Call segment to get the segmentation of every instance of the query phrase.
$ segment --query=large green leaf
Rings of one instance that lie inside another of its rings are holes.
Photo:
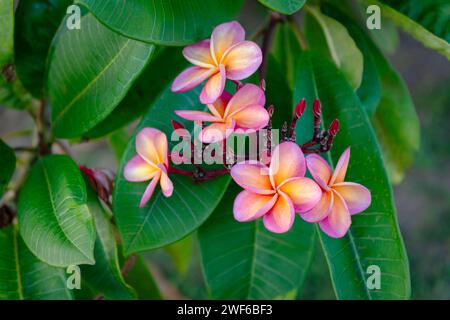
[[[435,50],[445,56],[450,60],[449,23],[448,2],[442,6],[443,10],[434,10],[433,6],[431,11],[424,10],[423,14],[431,13],[425,21],[416,22],[409,17],[387,5],[375,0],[364,0],[365,3],[378,5],[381,8],[382,16],[389,19],[406,32],[429,48]],[[444,27],[443,31],[432,30],[439,35],[436,35],[421,25],[423,24],[427,26],[434,25],[435,21],[439,29],[442,24]],[[438,18],[432,15],[436,14],[440,17]],[[440,36],[444,37],[446,38],[441,38]]]
[[[305,35],[309,45],[312,49],[317,51],[321,54],[332,59],[338,67],[342,70],[352,87],[356,89],[360,86],[362,80],[364,63],[363,56],[354,41],[349,34],[345,26],[334,19],[322,13],[316,8],[308,6],[308,13],[305,17]]]
[[[307,272],[312,256],[315,238],[315,231],[312,225],[308,224],[297,217],[293,227],[289,232],[282,234],[272,233],[266,230],[261,220],[243,223],[236,221],[233,216],[233,202],[240,189],[236,184],[232,183],[222,201],[215,211],[205,224],[201,226],[198,232],[204,274],[211,297],[217,299],[266,299],[287,298],[301,287]]]
[[[123,175],[124,165],[136,154],[135,147],[135,134],[145,127],[154,127],[166,133],[169,141],[169,148],[181,142],[178,141],[170,142],[172,132],[171,119],[175,119],[174,110],[179,109],[188,109],[205,110],[205,106],[200,105],[198,101],[199,90],[194,90],[184,93],[172,93],[168,88],[162,95],[155,100],[155,104],[144,117],[128,145],[117,172],[116,185],[114,191],[113,202],[114,212],[126,254],[160,247],[176,241],[186,236],[200,226],[212,212],[222,196],[230,180],[227,175],[204,183],[197,184],[193,183],[191,178],[179,175],[170,175],[174,185],[174,191],[171,197],[165,198],[158,187],[147,205],[139,209],[139,202],[149,182],[138,183],[126,181]],[[192,128],[192,123],[178,118],[177,121],[185,124],[187,128]]]
[[[164,45],[184,45],[209,36],[212,28],[218,24],[231,20],[239,10],[244,0],[205,0],[130,0],[125,2],[121,0],[100,1],[94,0],[77,0],[76,2],[83,4],[103,23],[112,29],[128,37],[143,41]]]
[[[97,138],[105,135],[129,123],[145,113],[164,89],[166,89],[187,64],[186,60],[181,53],[180,49],[176,47],[160,48],[152,60],[136,81],[125,97],[120,103],[105,119],[92,129],[83,135],[89,138]]]
[[[296,88],[310,101],[318,97],[323,104],[324,119],[327,124],[337,117],[340,121],[341,129],[335,140],[329,160],[334,165],[345,148],[352,146],[352,152],[346,180],[361,183],[370,189],[372,196],[372,205],[364,212],[352,217],[352,225],[347,235],[339,239],[330,238],[320,231],[320,237],[327,260],[337,297],[341,299],[407,299],[410,295],[409,266],[403,242],[398,226],[393,196],[377,141],[366,113],[352,89],[341,72],[330,62],[310,53],[305,53],[298,65]],[[381,289],[370,290],[366,286],[367,268],[372,265],[379,266],[381,271]]]
[[[13,150],[0,139],[0,199],[1,199],[6,188],[14,172],[16,164],[16,158]]]
[[[193,244],[194,240],[193,234],[187,237],[167,246],[164,248],[170,257],[175,268],[180,274],[185,274],[188,269],[192,254],[193,250]]]
[[[90,266],[86,265],[81,266],[82,279],[91,290],[107,299],[116,299],[125,300],[134,298],[134,294],[129,286],[125,282],[122,276],[119,263],[118,251],[114,234],[107,210],[97,197],[91,187],[87,187],[88,201],[88,206],[90,211],[94,218],[97,235],[94,249],[95,265]]]
[[[18,78],[14,74],[12,79],[8,79],[3,73],[0,73],[0,105],[21,110],[26,108],[30,106],[32,102],[32,98],[30,94],[25,90],[22,84]]]
[[[67,30],[63,24],[60,32],[55,39],[50,57],[47,85],[52,108],[53,129],[57,136],[67,138],[77,137],[89,130],[106,118],[124,97],[129,89],[152,57],[155,46],[126,38],[110,30],[97,21],[89,12],[81,18],[81,30]]]
[[[21,238],[15,225],[12,225],[0,230],[0,300],[60,300],[73,299],[72,292],[67,288],[66,279],[66,275],[64,269],[53,267],[37,259],[29,250]]]
[[[382,0],[382,2],[401,12],[433,33],[437,36],[449,42],[450,42],[450,2],[447,0]]]
[[[40,99],[44,94],[44,82],[47,57],[52,40],[66,12],[67,7],[72,3],[72,0],[21,0],[18,5],[16,12],[15,27],[15,62],[18,76],[26,89]]]
[[[69,157],[62,155],[50,155],[39,160],[34,166],[21,191],[18,206],[18,216],[21,235],[29,248],[39,259],[55,266],[64,266],[95,263],[93,254],[95,239],[95,232],[93,218],[87,205],[86,185],[76,164]]]
[[[0,34],[0,70],[6,64],[12,61],[13,52],[14,22],[14,0],[2,0],[0,8],[0,30],[3,30]]]
[[[302,8],[306,1],[307,0],[259,0],[259,3],[260,2],[270,9],[279,12],[283,14],[290,15],[296,12]]]

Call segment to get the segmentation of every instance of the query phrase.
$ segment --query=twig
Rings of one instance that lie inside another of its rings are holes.
[[[259,70],[260,80],[264,79],[266,74],[267,62],[267,58],[274,32],[276,26],[278,22],[283,21],[282,20],[281,16],[277,13],[273,12],[270,12],[270,18],[269,23],[266,29],[265,29],[263,41],[262,46],[262,51],[263,59]]]
[[[134,254],[127,259],[121,270],[122,277],[123,276],[125,276],[131,271],[135,264],[136,260],[136,255]]]

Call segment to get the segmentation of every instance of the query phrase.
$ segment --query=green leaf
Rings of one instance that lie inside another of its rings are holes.
[[[133,287],[137,294],[139,300],[161,300],[162,298],[161,294],[157,285],[152,275],[147,266],[145,259],[139,255],[135,255],[135,261],[133,266],[131,270],[124,276],[127,283]]]
[[[4,73],[0,73],[0,105],[21,110],[25,109],[30,106],[32,102],[32,98],[30,94],[26,91],[19,79],[15,76],[15,72],[13,71],[10,79],[7,78]]]
[[[332,239],[319,230],[322,245],[329,267],[336,294],[339,299],[407,299],[410,295],[410,281],[408,260],[398,225],[392,190],[387,177],[378,143],[366,113],[352,89],[341,72],[330,62],[310,53],[305,53],[298,65],[296,88],[311,102],[318,97],[322,103],[325,123],[329,124],[333,119],[338,118],[342,127],[335,140],[329,160],[334,165],[346,147],[352,146],[352,152],[346,180],[363,184],[372,192],[372,204],[365,212],[352,216],[352,225],[347,235],[339,239]],[[381,268],[381,290],[371,290],[366,287],[367,268],[373,264]]]
[[[50,57],[47,85],[52,108],[53,128],[56,136],[64,138],[77,138],[106,118],[120,102],[149,61],[154,51],[154,46],[123,37],[103,26],[90,14],[86,14],[81,19],[81,29],[67,30],[62,23],[62,31],[55,39]]]
[[[83,135],[88,138],[97,138],[105,135],[131,122],[146,112],[153,105],[156,98],[160,95],[162,91],[168,87],[176,76],[186,67],[188,63],[181,53],[180,48],[175,47],[173,48],[170,47],[166,48],[158,48],[152,60],[136,81],[125,97],[120,103],[105,119],[92,129]]]
[[[356,89],[360,86],[362,80],[364,63],[363,56],[353,40],[350,36],[345,26],[329,16],[323,14],[317,9],[313,7],[307,6],[308,12],[305,17],[305,35],[310,48],[331,59],[342,71],[353,88]]]
[[[296,12],[302,8],[306,1],[307,0],[259,0],[260,4],[261,3],[270,9],[278,12],[283,14],[290,15]]]
[[[3,30],[0,34],[0,69],[2,69],[4,65],[12,61],[14,46],[13,42],[14,32],[14,0],[2,0],[2,4],[0,7],[0,30]]]
[[[297,217],[293,227],[289,232],[282,234],[272,233],[266,230],[261,220],[243,223],[236,221],[233,217],[233,202],[237,194],[241,190],[236,184],[232,183],[222,201],[206,223],[199,228],[198,235],[202,259],[203,270],[210,295],[214,299],[272,299],[292,296],[292,292],[300,288],[305,278],[312,256],[315,238],[315,231],[312,225],[308,224]]]
[[[375,0],[365,0],[365,3],[378,5],[381,9],[381,13],[384,17],[389,19],[402,29],[424,45],[429,48],[435,50],[445,56],[450,60],[450,48],[448,27],[446,27],[446,30],[443,34],[439,33],[438,34],[446,37],[446,39],[441,38],[428,30],[420,24],[411,19],[407,16],[385,4]],[[448,25],[448,9],[444,9],[442,13],[442,20]],[[430,22],[434,24],[433,20],[436,21],[436,17],[433,17]]]
[[[130,134],[124,130],[123,129],[119,129],[108,136],[108,143],[110,147],[113,151],[117,159],[120,160],[122,157],[125,150],[130,139]]]
[[[213,27],[223,22],[231,20],[238,12],[244,0],[210,0],[206,1],[202,0],[132,0],[125,2],[121,0],[102,1],[90,0],[77,0],[76,2],[83,4],[103,23],[115,31],[128,37],[139,40],[167,46],[178,46],[185,45],[209,36]]]
[[[407,16],[411,19],[420,24],[425,28],[430,31],[438,37],[450,42],[450,4],[448,0],[382,0],[382,2]]]
[[[220,200],[230,180],[228,176],[223,176],[204,183],[194,184],[191,178],[179,175],[171,175],[170,177],[174,185],[174,194],[170,197],[165,199],[158,186],[147,206],[139,208],[140,200],[149,182],[138,183],[126,181],[123,175],[124,165],[136,154],[135,147],[135,134],[145,127],[153,127],[165,132],[169,141],[169,150],[181,141],[170,141],[173,130],[171,126],[171,119],[175,119],[174,110],[179,109],[206,110],[205,106],[201,105],[198,101],[199,89],[194,90],[184,93],[172,93],[168,88],[162,95],[155,100],[155,104],[145,116],[137,128],[122,158],[117,175],[113,198],[114,212],[123,243],[125,254],[157,248],[175,242],[189,234],[200,226],[212,212]],[[176,118],[180,123],[185,124],[186,128],[192,128],[192,122]]]
[[[165,247],[164,248],[170,256],[174,265],[176,270],[181,274],[185,274],[188,269],[193,249],[193,236],[191,235],[174,243]]]
[[[51,265],[65,267],[70,265],[89,264],[95,264],[93,253],[95,240],[95,232],[93,218],[87,205],[86,187],[78,167],[69,157],[62,155],[50,155],[39,160],[34,166],[21,191],[18,206],[18,216],[21,235],[29,248],[39,259]]]
[[[95,265],[90,266],[86,265],[81,266],[82,279],[86,282],[90,289],[101,295],[106,299],[119,300],[124,300],[133,299],[135,295],[130,288],[125,282],[122,276],[119,263],[118,251],[112,226],[109,220],[106,210],[91,187],[87,187],[88,206],[90,211],[94,218],[97,236],[94,249]]]
[[[53,267],[37,259],[29,250],[20,236],[16,226],[12,225],[0,230],[0,299],[1,300],[73,300],[72,292],[67,288],[66,281],[66,274],[64,269]]]
[[[8,184],[14,173],[16,165],[16,158],[13,150],[0,139],[0,199],[1,199]]]
[[[46,62],[52,40],[66,12],[67,7],[72,3],[72,0],[20,0],[16,11],[15,28],[15,62],[18,76],[25,88],[37,98],[42,98],[44,95],[44,83],[46,68]]]

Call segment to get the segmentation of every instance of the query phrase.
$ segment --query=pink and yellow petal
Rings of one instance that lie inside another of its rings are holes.
[[[351,223],[351,217],[345,202],[339,194],[333,191],[334,202],[332,208],[329,213],[327,217],[323,220],[319,222],[321,230],[331,237],[336,238],[340,238],[344,236],[347,232],[350,227]]]
[[[287,195],[279,191],[277,201],[269,212],[263,216],[263,221],[266,228],[270,231],[276,233],[284,233],[290,230],[293,224],[295,216],[295,212],[293,204]]]
[[[249,106],[255,105],[264,106],[265,104],[265,98],[264,91],[260,87],[253,84],[245,84],[239,89],[231,99],[228,104],[225,113],[225,117],[231,117],[235,113]]]
[[[228,49],[236,44],[245,40],[245,31],[241,25],[236,21],[231,21],[233,22],[224,23],[217,26],[213,31],[211,37],[211,47],[210,45],[211,53],[215,60],[216,64],[220,64],[222,60],[223,55]]]
[[[269,173],[268,167],[262,164],[258,163],[254,164],[244,163],[240,163],[233,166],[230,173],[234,181],[243,188],[252,192],[260,194],[271,194],[275,193],[271,185],[268,173]]]
[[[158,165],[156,164],[162,163],[167,164],[168,150],[168,144],[166,135],[161,131],[157,129],[151,128],[144,128],[136,135],[136,150],[139,155],[145,160],[151,164]]]
[[[264,195],[256,194],[250,191],[244,190],[238,194],[234,202],[233,209],[234,218],[238,221],[242,222],[254,220],[261,217],[269,211],[274,205],[277,200],[278,196],[277,194],[269,195]]]
[[[284,182],[285,180],[296,177],[303,177],[306,172],[306,164],[304,155],[300,147],[296,143],[292,142],[281,142],[273,151],[272,157],[270,165],[270,177],[273,187],[276,188]]]
[[[189,110],[177,110],[176,109],[175,114],[187,120],[194,121],[210,122],[214,122],[221,121],[221,118],[219,118],[209,113],[201,111]]]
[[[154,177],[154,175],[159,171],[156,167],[150,164],[137,154],[132,159],[128,161],[124,169],[124,176],[126,180],[134,182],[140,182],[149,180]]]
[[[139,207],[141,208],[145,206],[150,199],[154,192],[156,186],[159,181],[160,177],[160,171],[158,171],[158,172],[148,185],[141,199]]]
[[[172,85],[171,90],[175,92],[180,92],[187,91],[193,88],[201,83],[205,80],[212,76],[213,74],[217,72],[217,68],[211,68],[209,69],[196,66],[188,68],[181,73],[177,77],[174,81]]]
[[[205,68],[212,68],[216,65],[211,55],[210,46],[210,41],[211,40],[207,39],[188,46],[183,49],[183,54],[186,59],[193,64],[200,67]]]
[[[334,200],[333,192],[331,191],[327,191],[329,192],[323,192],[322,196],[318,204],[308,212],[302,213],[300,215],[305,221],[313,223],[314,222],[318,222],[323,220],[327,217],[333,206]]]
[[[222,95],[213,103],[211,104],[207,104],[207,106],[211,113],[217,117],[222,118],[224,117],[225,110],[227,106],[228,103],[232,97],[232,95],[226,91],[223,91]]]
[[[236,128],[249,129],[259,130],[267,126],[270,117],[266,109],[259,105],[252,105],[254,106],[249,106],[242,109],[233,114],[232,116],[236,123]]]
[[[338,161],[337,166],[336,164],[335,170],[331,179],[329,185],[332,185],[336,183],[344,182],[349,162],[350,156],[350,147],[348,147],[343,153]]]
[[[361,185],[356,183],[346,182],[342,182],[333,185],[333,189],[343,198],[349,210],[350,214],[356,214],[361,212],[365,210],[370,206],[371,202],[371,194],[369,190],[365,187]]]
[[[162,192],[165,197],[169,197],[172,195],[174,188],[172,181],[171,181],[166,172],[163,172],[161,173],[160,184]]]
[[[300,213],[309,211],[313,208],[318,204],[322,197],[322,191],[320,187],[312,180],[304,177],[298,178],[292,178],[285,181],[278,189],[283,192],[290,198],[294,206],[296,212]]]
[[[206,104],[211,104],[215,102],[222,94],[224,90],[226,78],[224,66],[220,64],[219,71],[208,79],[205,84],[200,94],[200,99],[201,103]]]
[[[213,143],[218,142],[224,140],[233,133],[235,125],[235,121],[231,121],[226,123],[214,123],[204,128],[200,133],[199,140],[205,143]]]
[[[332,172],[331,168],[325,160],[320,156],[315,154],[311,154],[306,157],[306,161],[309,171],[314,179],[324,190],[328,190],[328,184],[331,178]]]
[[[232,80],[241,80],[246,78],[253,74],[259,67],[262,62],[262,54],[261,50],[257,44],[253,42],[249,41],[244,41],[237,44],[228,50],[225,54],[223,59],[223,63],[226,67],[227,73],[227,77]]]

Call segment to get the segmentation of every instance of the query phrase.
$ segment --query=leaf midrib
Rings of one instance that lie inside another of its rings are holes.
[[[21,270],[19,258],[18,236],[17,232],[14,228],[13,233],[13,239],[14,251],[15,265],[17,276],[17,282],[19,298],[20,300],[24,300],[24,294],[22,280]]]

